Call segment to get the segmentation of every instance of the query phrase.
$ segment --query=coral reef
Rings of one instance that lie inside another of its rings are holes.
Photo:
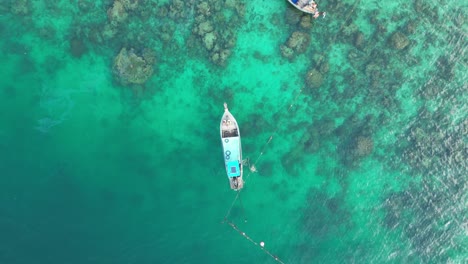
[[[123,3],[119,0],[115,0],[112,6],[108,9],[107,13],[109,21],[111,25],[116,26],[123,22],[127,19],[128,15]]]
[[[140,7],[140,0],[114,0],[111,6],[107,9],[107,13],[108,23],[101,25],[101,31],[100,36],[94,38],[99,39],[109,40],[113,38],[119,33],[125,30],[130,30],[125,27],[128,27],[127,23],[126,23],[130,14],[128,13],[136,13],[138,8]],[[83,8],[87,8],[86,4]],[[132,33],[128,36],[132,37]],[[133,36],[133,42],[135,39]]]
[[[292,33],[286,44],[289,48],[293,49],[296,53],[304,53],[307,49],[310,42],[310,36],[304,32],[296,31]]]
[[[306,82],[307,86],[311,89],[319,88],[322,85],[323,81],[323,77],[321,73],[317,70],[316,69],[312,69],[308,71],[306,75]]]
[[[13,2],[12,0],[11,11],[12,13],[16,15],[28,15],[30,12],[31,7],[30,6],[30,1],[26,0],[14,0]]]
[[[351,215],[345,206],[346,203],[342,194],[334,197],[330,197],[322,190],[311,188],[308,193],[306,201],[304,202],[305,206],[302,213],[301,220],[301,224],[303,232],[314,239],[309,239],[299,246],[297,254],[301,256],[301,261],[297,263],[312,263],[321,262],[317,259],[320,254],[321,249],[317,245],[323,245],[334,239],[335,236],[345,230],[352,228]],[[330,250],[326,253],[329,254]]]
[[[434,186],[433,182],[424,179],[422,190],[412,185],[408,190],[400,192],[393,192],[387,195],[384,202],[385,216],[384,223],[387,228],[391,230],[395,230],[402,229],[402,236],[406,236],[411,243],[412,249],[421,260],[422,263],[446,263],[450,261],[453,252],[465,252],[464,248],[460,245],[452,243],[463,237],[465,232],[463,223],[466,222],[466,215],[468,215],[468,209],[465,207],[458,207],[453,201],[459,199],[467,195],[463,192],[468,188],[461,183],[456,183],[452,181],[447,182],[442,186]],[[453,245],[449,251],[445,250],[447,245]]]
[[[303,29],[308,29],[312,28],[313,22],[312,16],[308,14],[302,12],[295,8],[290,8],[286,9],[285,13],[284,11],[285,16],[285,20],[287,24],[294,26],[298,26]]]
[[[286,154],[284,154],[281,160],[283,166],[288,173],[293,176],[297,176],[301,168],[304,164],[304,160],[307,159],[307,154],[317,153],[323,146],[323,141],[332,140],[335,138],[335,126],[334,121],[328,118],[321,118],[323,119],[315,120],[307,125],[303,123],[298,124],[297,127],[291,127],[291,130],[294,131],[304,127],[306,128],[296,145],[289,150]]]
[[[301,21],[301,17],[303,14],[301,11],[295,8],[287,8],[284,13],[285,21],[287,24],[292,25],[296,25]]]
[[[335,131],[337,136],[339,136],[341,141],[338,150],[342,163],[349,168],[353,168],[359,165],[362,160],[371,154],[374,148],[374,142],[372,138],[372,129],[375,119],[373,116],[369,115],[362,119],[357,118],[355,115],[352,115],[340,126]]]
[[[135,53],[133,49],[127,50],[126,48],[122,48],[118,55],[114,58],[113,71],[115,75],[120,81],[123,85],[132,84],[143,84],[152,76],[153,72],[153,65],[149,62],[154,62],[154,57],[150,56],[146,58],[139,56]],[[144,52],[147,54],[150,52]]]
[[[289,175],[294,176],[299,176],[299,171],[301,163],[304,157],[304,143],[308,141],[310,137],[306,136],[288,152],[281,157],[281,163],[283,167]]]
[[[300,24],[299,24],[301,28],[305,29],[309,29],[312,28],[312,18],[311,16],[307,16],[303,15],[300,20]]]
[[[400,32],[395,32],[391,37],[390,39],[391,45],[394,49],[401,50],[407,47],[410,43],[410,42],[407,36],[404,34]]]
[[[468,121],[466,120],[457,124],[453,124],[449,117],[445,114],[439,113],[432,113],[423,107],[418,114],[418,122],[413,123],[404,137],[406,148],[402,150],[406,162],[414,170],[419,173],[426,173],[430,171],[442,171],[451,167],[451,174],[461,171],[459,169],[468,167],[468,149],[465,136],[468,129]]]
[[[371,137],[361,136],[360,136],[355,139],[354,145],[352,150],[354,155],[359,157],[363,157],[367,156],[372,153],[374,143]]]
[[[360,31],[356,31],[358,32],[355,32],[353,37],[354,39],[353,44],[356,48],[361,49],[363,49],[365,45],[365,38],[364,34]]]
[[[126,10],[135,10],[139,5],[140,0],[117,0],[120,1]]]
[[[87,48],[85,44],[82,39],[78,38],[75,37],[75,38],[70,39],[70,49],[71,53],[74,57],[79,58],[84,54],[87,52]]]
[[[198,40],[207,53],[210,61],[216,65],[225,66],[232,52],[232,48],[236,45],[236,34],[233,29],[244,15],[243,4],[236,0],[227,1],[223,4],[214,0],[210,0],[199,3],[195,7],[196,12],[195,21],[192,31],[192,38]],[[226,12],[231,12],[230,16],[226,16]]]
[[[306,33],[300,31],[296,31],[291,34],[286,43],[280,46],[282,56],[290,60],[293,60],[296,56],[305,52],[306,52],[310,42],[310,37],[311,36]]]

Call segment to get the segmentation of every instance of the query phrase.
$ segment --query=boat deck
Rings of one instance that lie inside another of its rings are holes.
[[[242,178],[243,177],[237,177],[233,178],[230,178],[230,185],[231,189],[235,190],[239,190],[243,188],[244,182]]]
[[[222,137],[224,138],[235,137],[239,136],[238,131],[237,129],[232,129],[234,130],[223,130],[223,135]]]
[[[239,136],[237,126],[234,122],[229,119],[229,116],[226,116],[226,119],[223,119],[222,122],[222,138],[235,137]]]
[[[225,165],[228,178],[231,189],[238,191],[243,188],[244,182],[242,177],[243,173],[242,160],[242,153],[240,133],[237,122],[233,115],[229,111],[225,102],[224,107],[225,111],[222,117],[220,125],[220,134],[223,147],[223,152]]]

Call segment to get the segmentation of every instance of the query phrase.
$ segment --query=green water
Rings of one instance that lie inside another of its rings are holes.
[[[0,263],[101,263],[277,263],[273,259],[222,221],[236,195],[229,187],[223,164],[219,132],[219,124],[225,101],[240,124],[244,156],[258,169],[256,174],[245,167],[245,188],[241,193],[242,201],[234,204],[229,219],[256,242],[264,241],[266,249],[286,263],[466,263],[468,256],[468,146],[468,101],[466,41],[468,4],[454,0],[406,1],[317,1],[327,16],[312,22],[310,28],[301,26],[298,20],[304,17],[284,0],[244,1],[237,0],[131,1],[136,7],[126,6],[127,19],[114,23],[107,13],[114,2],[110,0],[49,1],[6,1],[0,2],[0,61],[0,197]],[[142,85],[121,82],[113,64],[122,48],[133,49],[139,57],[145,48],[154,52],[153,74]],[[216,63],[195,31],[201,21],[212,21],[217,44],[231,53],[223,63]],[[295,31],[302,32],[311,38],[304,51],[286,59],[280,49]],[[312,68],[321,73],[323,80],[319,87],[311,87],[306,77]],[[397,31],[409,41],[400,51],[390,41]],[[210,13],[199,18],[202,2],[208,3]]]

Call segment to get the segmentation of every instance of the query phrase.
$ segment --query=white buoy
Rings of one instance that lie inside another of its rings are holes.
[[[264,247],[264,242],[262,242],[264,241],[260,242],[260,246],[263,247]]]

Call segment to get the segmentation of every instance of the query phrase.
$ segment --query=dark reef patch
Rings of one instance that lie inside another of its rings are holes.
[[[79,58],[83,56],[87,51],[88,50],[83,40],[78,38],[73,38],[71,39],[70,40],[70,51],[73,56],[77,58]]]

